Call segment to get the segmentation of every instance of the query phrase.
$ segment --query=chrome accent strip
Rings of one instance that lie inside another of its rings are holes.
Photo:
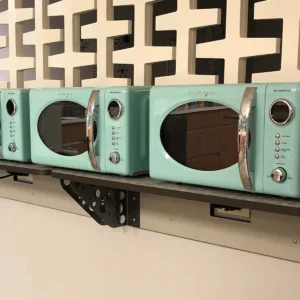
[[[251,112],[251,106],[257,90],[258,89],[254,87],[250,87],[245,90],[241,104],[239,117],[238,130],[238,164],[240,176],[243,185],[246,190],[252,190],[254,189],[250,175],[248,165],[248,152],[247,152],[249,137],[249,120]]]
[[[293,115],[293,108],[292,106],[287,100],[283,99],[278,99],[274,101],[270,107],[269,112],[270,119],[273,120],[271,121],[277,125],[282,126],[288,123],[291,119]],[[271,113],[272,107],[277,103],[279,102],[282,102],[286,104],[288,106],[289,110],[289,114],[287,120],[281,123],[277,122],[273,119],[273,117]]]
[[[89,159],[94,170],[99,171],[100,171],[100,168],[97,162],[94,149],[94,143],[93,139],[94,135],[93,116],[95,107],[96,100],[101,91],[96,90],[93,90],[90,97],[88,104],[86,122],[86,131],[87,143]]]

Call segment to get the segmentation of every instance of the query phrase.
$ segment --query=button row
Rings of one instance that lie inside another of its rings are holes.
[[[278,139],[280,138],[280,134],[278,132],[275,136],[275,137],[277,140],[275,141],[275,145],[278,146],[280,145],[280,141]],[[280,155],[279,157],[279,154],[275,154],[274,157],[275,159],[279,159]],[[278,147],[276,147],[275,150],[275,152],[280,152],[280,148]]]

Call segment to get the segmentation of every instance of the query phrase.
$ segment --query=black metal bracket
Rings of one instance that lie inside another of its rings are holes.
[[[0,181],[2,179],[4,179],[12,177],[14,181],[18,182],[22,182],[18,180],[18,176],[22,176],[27,177],[30,175],[28,174],[26,174],[14,172],[6,171],[8,174],[0,177]]]
[[[20,173],[12,172],[8,172],[13,176],[13,180],[16,182],[28,184],[33,184],[33,182],[29,180],[27,181],[26,179],[20,180],[19,176],[20,178],[20,176],[25,177],[29,177],[30,175],[31,174]]]
[[[64,180],[60,180],[62,188],[100,225],[106,225],[113,228],[121,227],[125,226],[140,227],[140,193],[128,191],[118,189],[103,187]]]

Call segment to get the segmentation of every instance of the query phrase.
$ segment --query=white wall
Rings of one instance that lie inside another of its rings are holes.
[[[87,299],[92,300],[104,299],[145,300],[161,299],[180,300],[186,299],[195,300],[203,299],[208,300],[253,300],[287,300],[299,299],[298,286],[300,271],[300,265],[289,262],[220,247],[130,228],[125,231],[120,229],[116,230],[100,227],[90,218],[0,198],[0,235],[1,239],[0,256],[0,299],[17,300],[64,300],[68,299],[77,300]]]

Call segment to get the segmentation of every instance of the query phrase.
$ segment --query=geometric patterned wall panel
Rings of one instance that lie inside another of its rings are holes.
[[[82,27],[82,33],[81,37],[84,39],[97,39],[97,50],[96,61],[98,66],[97,71],[96,78],[84,80],[82,84],[84,86],[97,86],[101,85],[116,86],[129,85],[131,81],[127,78],[114,78],[113,56],[114,46],[114,38],[130,34],[130,22],[126,20],[114,21],[114,13],[113,0],[96,0],[94,3],[93,9],[97,9],[97,21],[94,23],[86,25]]]
[[[9,53],[8,57],[0,59],[0,70],[8,70],[10,73],[10,79],[8,83],[4,82],[1,86],[6,86],[12,88],[19,87],[23,87],[24,85],[23,71],[34,67],[34,58],[28,57],[23,57],[23,31],[22,22],[28,20],[33,19],[34,15],[34,8],[22,8],[22,0],[15,0],[17,1],[10,0],[7,4],[7,10],[0,13],[0,25],[8,25],[8,37],[2,37],[0,48],[9,47]]]
[[[114,63],[119,63],[134,64],[134,71],[135,85],[151,85],[152,77],[152,63],[170,60],[174,59],[175,49],[172,47],[156,47],[152,46],[153,20],[153,2],[160,2],[156,0],[140,0],[136,1],[128,0],[114,0],[114,5],[129,5],[134,4],[135,14],[135,42],[134,47],[114,52],[113,57]]]
[[[267,74],[256,74],[253,78],[253,82],[263,82],[267,80],[274,82],[300,82],[300,69],[299,67],[300,61],[299,57],[300,51],[300,0],[288,0],[284,1],[280,0],[269,0],[266,2],[260,2],[255,4],[255,17],[258,19],[276,19],[280,18],[283,19],[283,31],[282,50],[281,70]]]
[[[227,1],[227,5],[226,14],[227,18],[226,27],[226,38],[221,40],[197,45],[197,57],[214,58],[223,58],[225,63],[224,78],[224,83],[244,83],[246,76],[246,59],[253,56],[257,56],[267,54],[279,53],[280,49],[280,43],[277,39],[263,38],[247,38],[248,22],[248,0],[237,0],[232,1]]]
[[[300,0],[131,0],[1,0],[0,5],[0,87],[56,87],[116,85],[160,85],[217,83],[299,81],[299,40]],[[29,45],[36,50],[29,52],[23,50]]]
[[[83,0],[79,1],[69,0],[65,0],[48,5],[48,16],[64,16],[64,53],[54,55],[49,57],[49,66],[52,67],[63,68],[65,71],[65,87],[76,87],[81,85],[80,72],[80,67],[87,65],[92,65],[96,63],[96,57],[94,53],[81,53],[80,50],[81,35],[80,20],[80,15],[94,9],[94,0]]]
[[[156,27],[157,30],[176,30],[177,34],[176,61],[176,74],[172,76],[162,77],[155,83],[162,85],[182,84],[184,82],[189,82],[190,84],[209,83],[216,83],[216,75],[206,76],[200,76],[195,74],[196,68],[196,41],[197,32],[196,30],[202,27],[210,26],[219,24],[221,20],[220,11],[218,8],[202,10],[197,9],[197,0],[188,1],[184,0],[178,0],[177,11],[173,13],[160,16],[157,18]],[[197,51],[199,55],[202,51]]]
[[[35,0],[34,3],[35,6],[34,11],[34,15],[35,29],[36,30],[24,33],[23,39],[24,41],[24,45],[35,45],[35,64],[36,80],[25,81],[25,87],[28,88],[56,87],[59,87],[63,86],[63,82],[59,80],[51,80],[49,64],[50,48],[50,43],[61,42],[64,40],[63,35],[63,31],[60,29],[50,29],[50,20],[47,14],[49,0]]]

